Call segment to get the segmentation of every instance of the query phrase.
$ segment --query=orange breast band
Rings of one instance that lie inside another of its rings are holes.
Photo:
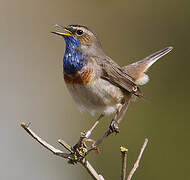
[[[86,85],[90,82],[92,78],[91,78],[93,71],[93,69],[89,69],[87,70],[86,70],[82,72],[78,71],[76,74],[72,75],[64,74],[64,79],[66,83],[71,84],[79,84]]]

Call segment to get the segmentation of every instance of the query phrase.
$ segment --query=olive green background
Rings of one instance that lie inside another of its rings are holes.
[[[55,156],[35,142],[20,126],[21,121],[31,122],[33,130],[57,147],[61,148],[56,141],[61,138],[73,145],[78,139],[80,132],[89,128],[97,116],[93,117],[87,112],[80,113],[66,88],[62,76],[62,58],[64,54],[65,44],[63,40],[50,33],[54,29],[52,25],[56,23],[64,25],[73,24],[84,24],[94,29],[101,39],[105,52],[121,65],[131,63],[147,56],[156,51],[168,46],[174,46],[174,50],[155,64],[149,72],[150,82],[142,88],[147,101],[139,100],[131,105],[120,126],[121,132],[116,136],[109,137],[100,148],[101,152],[98,156],[94,151],[87,157],[93,165],[106,179],[116,180],[120,178],[121,157],[119,149],[120,145],[126,145],[129,150],[127,168],[130,169],[135,161],[141,146],[145,138],[149,138],[149,143],[141,161],[140,166],[132,179],[151,180],[169,179],[176,180],[181,179],[185,180],[189,179],[189,154],[190,150],[189,137],[190,115],[189,106],[190,78],[189,74],[190,58],[189,36],[190,24],[190,2],[186,0],[163,0],[155,1],[151,0],[101,1],[83,0],[79,1],[59,0],[35,0],[31,1],[21,0],[0,0],[0,160],[0,179],[5,180],[17,179],[24,180],[32,180],[36,179],[45,180],[81,179],[86,180],[91,178],[80,165],[72,166],[62,159]],[[95,139],[102,135],[108,127],[111,117],[106,117],[91,136]]]

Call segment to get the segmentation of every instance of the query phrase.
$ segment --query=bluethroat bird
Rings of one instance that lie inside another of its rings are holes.
[[[168,47],[156,52],[149,56],[137,62],[122,67],[105,54],[102,48],[101,43],[94,31],[87,27],[82,25],[67,25],[69,26],[54,25],[63,31],[54,31],[53,33],[64,38],[66,45],[65,54],[63,60],[63,72],[66,85],[71,95],[81,111],[86,109],[93,114],[96,112],[100,113],[100,116],[90,130],[86,134],[87,139],[95,127],[104,116],[104,115],[115,114],[109,129],[118,133],[118,123],[117,119],[121,112],[126,112],[127,107],[130,100],[136,97],[143,98],[143,94],[138,86],[146,84],[149,80],[149,77],[146,73],[150,66],[173,49],[172,47]]]

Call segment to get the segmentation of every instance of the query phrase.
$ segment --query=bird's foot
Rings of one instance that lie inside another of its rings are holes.
[[[92,146],[96,141],[93,139],[85,139],[85,143],[92,143]]]
[[[98,147],[95,146],[96,141],[92,139],[88,138],[90,136],[91,132],[90,131],[84,132],[86,131],[82,132],[81,131],[81,135],[79,141],[74,145],[72,149],[73,149],[74,152],[73,155],[75,161],[79,161],[84,158],[85,158],[88,153],[88,149],[92,149],[96,151],[98,154],[99,150]]]
[[[95,145],[97,141],[93,139],[86,139],[85,141],[85,145],[86,143],[90,143],[92,144],[88,146],[88,150],[89,148],[94,150],[96,153],[100,153],[100,152],[99,148]]]
[[[83,131],[85,132],[81,133],[81,136],[84,137],[83,141],[83,145],[86,149],[91,149],[95,151],[97,153],[101,152],[100,151],[98,147],[96,145],[97,141],[93,139],[90,139],[89,136],[91,135],[91,131],[86,131],[88,132]],[[88,150],[87,151],[88,154]]]
[[[119,126],[118,122],[113,119],[110,124],[109,129],[111,133],[115,132],[116,134],[120,132],[119,129],[119,128],[118,124]]]

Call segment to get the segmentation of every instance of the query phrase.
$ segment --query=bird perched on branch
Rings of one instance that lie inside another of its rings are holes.
[[[86,109],[92,113],[97,112],[101,114],[100,116],[91,129],[87,132],[86,137],[89,137],[92,131],[99,121],[104,115],[116,113],[110,125],[110,131],[118,132],[118,128],[117,119],[120,112],[127,108],[126,103],[128,103],[131,98],[135,97],[144,98],[143,94],[138,86],[148,83],[149,77],[146,72],[150,66],[173,49],[172,47],[168,47],[161,50],[139,61],[123,67],[120,66],[103,52],[101,44],[95,32],[86,26],[80,25],[67,25],[69,26],[54,25],[58,28],[62,30],[62,32],[58,31],[51,32],[62,37],[63,37],[66,43],[66,48],[63,60],[63,69],[64,79],[68,89],[78,106],[80,110]]]

